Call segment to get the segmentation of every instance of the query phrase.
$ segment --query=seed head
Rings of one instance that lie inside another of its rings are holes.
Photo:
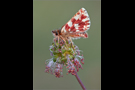
[[[74,43],[72,43],[69,41],[64,42],[62,39],[59,39],[59,42],[57,38],[54,38],[52,45],[50,47],[50,54],[52,57],[52,58],[45,61],[46,67],[45,72],[53,74],[57,77],[60,78],[58,77],[63,77],[63,72],[62,74],[63,67],[64,65],[67,69],[67,72],[73,74],[71,75],[75,75],[75,73],[79,71],[79,67],[80,68],[82,69],[82,67],[81,63],[84,64],[84,59],[82,54],[81,56],[81,50],[79,50],[78,46],[74,45]]]

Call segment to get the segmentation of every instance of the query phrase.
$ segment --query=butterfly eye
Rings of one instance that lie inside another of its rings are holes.
[[[59,33],[55,32],[56,35],[59,35],[57,34]]]

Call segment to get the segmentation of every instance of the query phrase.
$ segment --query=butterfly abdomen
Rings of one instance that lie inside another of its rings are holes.
[[[88,38],[88,34],[86,32],[83,32],[79,33],[74,33],[70,35],[71,37],[76,38],[80,37],[87,38]]]

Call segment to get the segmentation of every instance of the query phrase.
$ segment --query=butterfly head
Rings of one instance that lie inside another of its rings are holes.
[[[58,30],[53,30],[52,32],[54,36],[56,36],[60,35],[61,31],[60,29]]]

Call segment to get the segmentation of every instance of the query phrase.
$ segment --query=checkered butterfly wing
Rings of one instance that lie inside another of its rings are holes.
[[[62,27],[61,32],[62,33],[67,33],[71,36],[70,37],[74,38],[78,38],[82,37],[87,38],[88,36],[89,35],[85,32],[90,28],[90,24],[91,25],[89,16],[86,10],[84,9],[86,8],[81,8],[67,23]]]

